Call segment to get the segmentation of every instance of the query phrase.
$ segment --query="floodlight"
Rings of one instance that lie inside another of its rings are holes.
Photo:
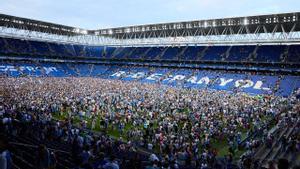
[[[215,27],[216,26],[216,22],[214,21],[213,20],[212,26]]]
[[[248,19],[246,18],[245,17],[243,24],[244,25],[248,25],[249,23]]]
[[[88,31],[86,30],[81,30],[81,33],[86,35],[87,33],[88,35]]]
[[[80,33],[80,29],[78,28],[74,28],[73,32],[78,33]]]

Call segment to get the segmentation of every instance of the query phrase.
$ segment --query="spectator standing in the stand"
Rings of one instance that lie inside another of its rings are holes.
[[[7,141],[3,138],[1,138],[0,141],[0,169],[11,169],[12,167],[12,161],[11,154],[9,150],[9,145]]]

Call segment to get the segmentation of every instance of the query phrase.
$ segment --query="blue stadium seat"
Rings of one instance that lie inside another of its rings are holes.
[[[231,51],[230,49],[230,53],[227,59],[225,60],[230,61],[244,61],[248,58],[250,54],[254,52],[255,46],[232,46]]]
[[[112,58],[112,55],[116,49],[115,47],[104,47],[104,53],[103,51],[104,57],[105,58]]]
[[[165,49],[162,47],[152,47],[148,53],[146,54],[145,59],[153,60],[154,59],[159,56],[159,54]]]
[[[210,61],[221,61],[225,56],[226,51],[228,50],[228,46],[212,46],[208,48],[204,55],[201,59],[201,60]]]
[[[281,60],[280,56],[282,55],[286,46],[279,45],[277,46],[262,45],[261,47],[260,45],[256,53],[257,54],[256,57],[255,61],[262,62],[280,62]]]
[[[215,62],[222,61],[236,62],[247,61],[254,61],[260,63],[276,63],[281,62],[296,63],[300,63],[300,45],[260,45],[254,54],[256,46],[208,46],[193,46],[171,47],[128,47],[96,46],[64,44],[28,40],[24,40],[8,38],[0,38],[0,54],[25,55],[31,56],[64,58],[71,57],[101,58],[110,59],[114,58],[117,59],[162,60],[199,61],[211,61]]]
[[[289,48],[287,57],[286,61],[289,62],[300,63],[300,45],[290,45]]]
[[[182,60],[186,60],[190,61],[197,60],[197,57],[200,51],[201,52],[203,51],[205,47],[197,46],[189,46],[185,51],[182,56],[181,59]]]
[[[168,47],[168,48],[165,52],[160,59],[165,60],[172,60],[176,59],[175,56],[183,49],[179,47]]]
[[[148,49],[150,48],[147,47],[138,47],[130,54],[132,55],[128,56],[128,58],[133,59],[144,59],[142,58],[147,50]]]

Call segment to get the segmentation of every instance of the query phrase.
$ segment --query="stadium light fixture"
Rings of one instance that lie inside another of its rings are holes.
[[[249,21],[246,17],[243,22],[243,25],[248,25],[249,23]]]
[[[88,34],[88,31],[83,29],[77,28],[73,29],[74,34],[75,33],[82,34]]]
[[[81,33],[85,35],[89,34],[88,33],[88,31],[86,30],[81,30]]]
[[[76,28],[72,31],[75,33],[80,33],[80,29],[78,28]]]

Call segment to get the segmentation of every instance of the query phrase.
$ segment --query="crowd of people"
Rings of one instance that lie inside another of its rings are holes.
[[[240,150],[247,151],[250,158],[254,153],[259,144],[259,139],[250,136],[257,134],[268,139],[268,129],[282,120],[287,119],[291,122],[295,123],[299,121],[298,113],[300,109],[299,100],[293,96],[286,98],[275,96],[267,96],[259,97],[249,96],[243,93],[229,93],[225,91],[217,91],[205,89],[192,89],[178,88],[156,84],[148,84],[96,78],[49,78],[4,78],[2,88],[3,98],[0,116],[3,120],[2,125],[8,133],[25,133],[38,139],[42,142],[47,139],[70,143],[72,148],[71,153],[74,161],[80,168],[141,168],[143,159],[142,151],[152,154],[147,159],[146,167],[150,169],[161,168],[221,168],[225,165],[229,168],[237,167],[236,154]],[[49,168],[54,165],[48,159],[55,159],[44,145],[39,145],[40,161],[37,165],[41,168]],[[17,129],[9,126],[16,120],[31,124],[29,128],[24,132],[24,124]],[[228,149],[223,160],[218,158],[221,153],[218,144]],[[241,162],[239,167],[250,168],[254,166]],[[299,136],[296,140],[296,151],[300,151]],[[117,131],[118,138],[113,137],[112,131]],[[90,131],[97,129],[102,132],[96,134]],[[81,133],[90,129],[86,135]],[[56,117],[63,117],[60,122]]]

